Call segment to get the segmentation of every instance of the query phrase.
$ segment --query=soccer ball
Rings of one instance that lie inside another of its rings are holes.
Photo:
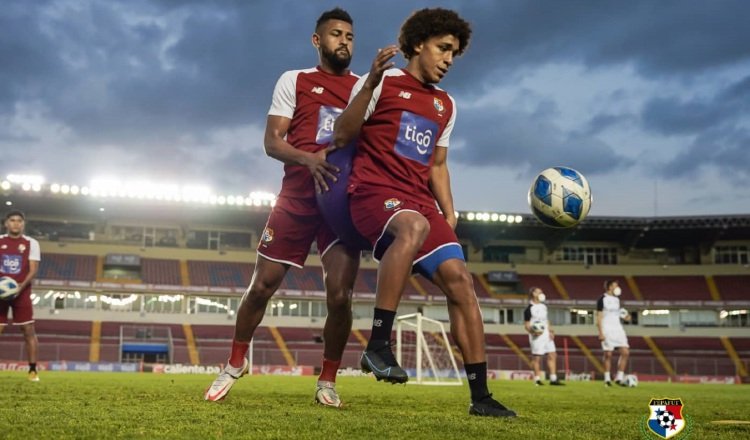
[[[630,374],[631,375],[626,375],[624,379],[624,382],[627,387],[637,387],[638,383],[638,379],[637,376]]]
[[[619,316],[621,319],[625,319],[629,316],[629,312],[627,309],[623,308],[622,307],[619,311]]]
[[[546,328],[546,325],[544,321],[534,321],[531,323],[531,327],[532,331],[536,334],[540,334],[543,333]]]
[[[535,178],[528,193],[528,201],[532,212],[539,221],[548,226],[562,228],[573,227],[579,223],[588,215],[592,201],[591,189],[587,180],[581,173],[570,168],[560,166],[546,169]]]
[[[661,411],[657,413],[657,418],[659,425],[663,428],[671,428],[674,424],[675,418],[674,414],[668,411]]]
[[[18,292],[18,284],[15,280],[7,276],[3,276],[5,277],[0,278],[0,300],[11,301],[17,296]]]

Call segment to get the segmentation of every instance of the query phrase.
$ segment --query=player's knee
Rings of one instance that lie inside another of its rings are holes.
[[[333,310],[338,311],[349,309],[351,306],[352,290],[347,288],[341,287],[336,287],[328,290],[327,295],[327,306],[329,311]]]
[[[445,284],[448,291],[447,293],[453,301],[473,303],[477,302],[475,293],[473,287],[473,281],[471,275],[465,270],[452,270],[444,275]]]
[[[409,246],[416,249],[422,246],[430,231],[430,226],[428,221],[422,217],[416,217],[406,226],[400,228],[398,238],[405,241]]]

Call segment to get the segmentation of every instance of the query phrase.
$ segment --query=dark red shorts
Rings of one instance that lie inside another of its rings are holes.
[[[13,325],[22,325],[32,323],[34,322],[33,313],[33,307],[31,299],[31,288],[27,287],[21,294],[12,301],[4,301],[0,300],[0,325],[8,325],[8,312],[11,308],[13,312]]]
[[[430,280],[440,264],[448,259],[457,258],[464,260],[463,251],[455,233],[435,205],[425,205],[410,199],[408,195],[387,188],[377,187],[366,187],[358,186],[351,195],[350,207],[353,223],[358,230],[373,246],[373,255],[376,260],[380,259],[392,241],[392,237],[386,233],[387,226],[392,218],[402,212],[414,211],[422,214],[428,221],[430,225],[430,232],[414,260],[414,270],[424,275]]]
[[[315,198],[297,199],[280,197],[277,201],[270,214],[257,248],[258,254],[269,260],[302,268],[310,250],[313,240],[316,240],[318,251],[321,256],[338,241],[336,234],[328,227],[320,213]]]

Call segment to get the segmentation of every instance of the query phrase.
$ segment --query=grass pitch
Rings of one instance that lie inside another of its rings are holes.
[[[207,375],[169,375],[117,373],[77,373],[43,372],[39,383],[28,382],[24,373],[0,371],[0,388],[4,397],[0,410],[0,439],[128,438],[221,439],[249,438],[307,439],[320,438],[362,439],[523,438],[565,439],[630,439],[645,438],[642,429],[650,398],[681,398],[692,424],[689,438],[750,439],[750,424],[723,424],[711,422],[725,420],[750,420],[750,393],[745,385],[691,385],[642,383],[635,389],[615,387],[605,389],[601,382],[572,382],[564,387],[534,387],[530,382],[494,381],[489,384],[496,397],[519,413],[517,419],[501,420],[468,416],[468,387],[395,386],[377,382],[372,378],[339,377],[337,388],[347,405],[342,411],[313,405],[315,377],[254,376],[242,378],[225,401],[218,403],[203,402],[202,393],[214,378]]]

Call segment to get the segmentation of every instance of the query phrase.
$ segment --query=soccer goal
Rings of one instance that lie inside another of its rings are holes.
[[[397,321],[397,346],[396,356],[399,364],[414,380],[410,380],[409,383],[428,385],[461,385],[462,381],[452,349],[444,327],[441,322],[425,317],[420,313],[398,316]]]

